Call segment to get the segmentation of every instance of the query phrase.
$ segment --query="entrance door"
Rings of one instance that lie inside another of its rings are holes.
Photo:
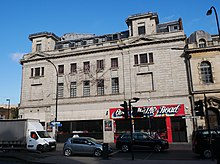
[[[174,117],[172,118],[171,119],[171,124],[172,132],[172,136],[173,142],[187,142],[186,127],[186,125],[185,120],[180,117]]]

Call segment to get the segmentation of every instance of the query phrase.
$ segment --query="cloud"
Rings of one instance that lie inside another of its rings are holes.
[[[17,52],[12,54],[11,55],[12,60],[17,62],[22,58],[25,53],[21,53]]]

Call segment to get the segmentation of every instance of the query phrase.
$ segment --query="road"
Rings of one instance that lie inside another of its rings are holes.
[[[131,153],[122,153],[121,151],[115,150],[113,154],[106,159],[93,157],[93,156],[76,155],[69,157],[64,157],[62,151],[62,144],[58,144],[57,151],[43,153],[29,152],[25,151],[15,152],[0,152],[0,164],[15,164],[30,163],[35,164],[39,163],[50,164],[78,164],[99,164],[103,163],[107,164],[109,163],[120,164],[124,163],[128,164],[132,163],[157,164],[162,164],[166,163],[173,164],[186,164],[184,163],[191,164],[214,164],[218,162],[205,159],[201,159],[200,156],[193,153],[189,145],[180,145],[172,147],[168,150],[163,152],[157,153],[150,151],[134,151],[134,160],[132,160]]]

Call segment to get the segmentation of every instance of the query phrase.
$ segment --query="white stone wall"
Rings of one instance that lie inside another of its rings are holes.
[[[184,60],[181,56],[184,51],[178,50],[174,50],[171,48],[184,47],[184,43],[185,36],[183,31],[178,32],[164,33],[144,37],[146,38],[133,37],[123,40],[123,44],[115,42],[106,42],[99,46],[95,45],[73,49],[68,48],[63,51],[45,51],[46,56],[56,57],[50,59],[56,66],[60,65],[64,65],[64,75],[59,76],[58,83],[64,83],[64,97],[58,99],[58,121],[93,120],[100,120],[109,119],[109,108],[119,107],[124,100],[132,99],[134,97],[139,97],[140,101],[134,105],[138,106],[155,105],[184,104],[187,108],[186,113],[190,115],[190,106],[188,96],[188,92],[186,72]],[[24,118],[37,118],[44,122],[50,122],[55,116],[56,73],[52,64],[43,59],[39,60],[36,53],[35,57],[31,54],[26,55],[25,59],[31,61],[23,63],[22,89],[21,98],[21,104],[19,114]],[[143,53],[153,53],[154,63],[146,65],[134,65],[134,56]],[[84,61],[90,61],[91,69],[90,77],[80,72],[74,75],[70,74],[70,63],[77,63],[78,68],[82,70]],[[102,76],[105,81],[105,95],[101,96],[97,96],[95,80]],[[111,78],[119,76],[119,95],[112,95],[111,84]],[[82,82],[87,79],[91,80],[90,97],[83,97],[83,87]],[[44,76],[37,78],[30,77],[31,73],[31,68],[44,67]],[[104,59],[105,67],[103,73],[97,73],[92,69],[96,67],[96,60]],[[70,98],[70,83],[77,80],[77,98]],[[118,58],[119,68],[116,70],[111,70],[111,58]],[[187,128],[187,134],[189,139],[192,131],[192,124],[191,120],[186,120]],[[106,136],[112,136],[112,134],[106,134]],[[145,85],[145,83],[149,78],[152,82],[147,81]],[[141,76],[146,74],[151,76]],[[28,59],[29,55],[33,57]],[[153,29],[150,30],[154,33]],[[150,87],[146,85],[152,85]]]

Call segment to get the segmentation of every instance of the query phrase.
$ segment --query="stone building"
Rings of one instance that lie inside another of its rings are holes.
[[[134,96],[141,99],[137,102],[132,104],[142,115],[138,117],[134,117],[133,128],[136,131],[159,131],[162,137],[166,139],[170,142],[185,142],[189,141],[192,130],[192,121],[189,119],[183,119],[183,116],[191,115],[187,78],[183,54],[183,51],[172,49],[176,47],[184,47],[186,38],[183,29],[181,19],[165,23],[159,23],[158,14],[150,12],[128,16],[126,20],[128,30],[116,33],[97,36],[93,34],[82,34],[68,33],[60,37],[56,36],[54,33],[46,32],[32,34],[28,37],[32,42],[32,52],[24,55],[20,62],[22,66],[22,88],[19,114],[20,118],[38,118],[49,132],[51,128],[49,123],[54,120],[57,112],[57,120],[63,125],[57,130],[60,136],[68,137],[75,133],[82,135],[103,139],[107,142],[113,142],[117,135],[125,131],[129,130],[129,121],[124,119],[123,108],[119,105],[126,101],[132,100]],[[57,111],[56,108],[56,94],[58,98]]]
[[[3,105],[0,104],[0,119],[13,119],[18,118],[18,106],[5,104],[6,105],[1,104]]]
[[[199,116],[195,120],[195,126],[199,128],[207,128],[209,123],[210,128],[216,128],[220,126],[220,118],[219,114],[220,106],[220,73],[219,69],[220,61],[220,39],[218,35],[211,35],[205,31],[199,30],[191,34],[187,40],[187,45],[185,51],[185,55],[187,63],[187,72],[189,72],[189,85],[191,98],[192,102],[192,108],[195,109],[197,105],[197,110],[193,110],[195,116]],[[205,118],[209,118],[208,120]]]

